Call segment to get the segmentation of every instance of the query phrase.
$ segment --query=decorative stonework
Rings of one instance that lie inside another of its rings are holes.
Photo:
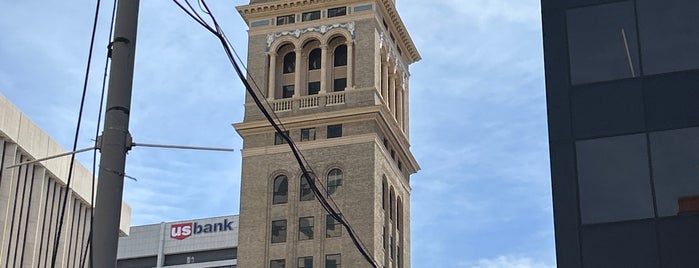
[[[395,64],[394,68],[401,71],[404,83],[407,79],[408,69],[403,60],[401,55],[397,52],[396,45],[387,39],[383,31],[380,35],[380,48],[386,48],[388,59],[392,58],[395,60]],[[403,84],[404,89],[405,88],[405,84]]]
[[[273,34],[268,34],[266,42],[266,50],[269,51],[273,42],[277,39],[283,36],[293,36],[298,39],[302,34],[310,32],[318,32],[324,34],[333,29],[338,28],[343,28],[347,30],[350,34],[353,40],[355,37],[355,22],[348,22],[346,23],[341,23],[326,25],[322,25],[314,27],[311,27],[289,31],[278,32]]]

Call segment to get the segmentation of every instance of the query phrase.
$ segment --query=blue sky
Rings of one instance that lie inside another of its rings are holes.
[[[423,59],[411,66],[411,145],[423,170],[412,176],[412,267],[523,268],[555,267],[555,258],[551,202],[539,0],[534,0],[398,0],[398,9]],[[230,124],[242,120],[244,91],[215,38],[195,24],[169,1],[141,1],[141,9],[131,119],[131,132],[136,142],[242,148],[242,141]],[[45,131],[67,149],[72,147],[95,3],[51,0],[37,1],[2,0],[0,7],[0,91]],[[241,157],[239,152],[231,153],[181,151],[136,147],[129,153],[126,173],[139,181],[126,180],[124,199],[133,207],[132,222],[134,225],[238,213]],[[105,1],[102,10],[85,116],[78,147],[90,147],[94,136],[111,4]],[[246,54],[246,26],[234,8],[247,0],[209,2],[241,57]],[[83,165],[91,166],[90,153],[78,156]]]

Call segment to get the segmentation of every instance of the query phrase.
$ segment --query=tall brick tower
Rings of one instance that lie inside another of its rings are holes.
[[[397,12],[394,0],[251,0],[249,4],[237,8],[249,27],[248,69],[252,80],[259,86],[261,98],[265,98],[288,131],[287,135],[295,142],[309,164],[324,195],[332,199],[378,264],[387,267],[410,267],[410,175],[420,169],[409,148],[409,66],[421,58]],[[343,228],[324,211],[301,176],[301,171],[284,140],[268,123],[248,94],[246,101],[244,121],[234,125],[244,142],[243,149],[238,266],[243,268],[276,267],[370,267]]]

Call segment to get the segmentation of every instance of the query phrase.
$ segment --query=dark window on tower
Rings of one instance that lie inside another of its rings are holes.
[[[341,268],[341,255],[339,254],[333,254],[329,255],[326,255],[325,268]]]
[[[299,200],[302,201],[306,201],[313,200],[314,196],[314,195],[310,186],[310,185],[307,180],[304,176],[300,176],[300,195]],[[309,174],[309,177],[310,175],[312,180],[313,180],[313,176]]]
[[[328,195],[332,195],[333,194],[338,190],[341,185],[342,187],[343,174],[341,170],[339,169],[333,169],[328,173],[327,186],[327,191]]]
[[[347,83],[347,79],[345,78],[337,78],[339,79],[334,79],[333,83],[333,87],[335,92],[342,91],[344,91],[346,87]]]
[[[342,226],[339,221],[338,221],[333,217],[331,215],[327,215],[326,218],[326,238],[339,237],[341,236],[342,232]]]
[[[347,46],[345,45],[341,45],[337,47],[336,47],[334,51],[334,65],[335,67],[342,66],[346,66],[347,64]]]
[[[336,124],[338,125],[331,125],[327,126],[327,138],[331,138],[342,137],[342,125],[340,124]]]
[[[284,85],[282,88],[282,98],[292,98],[294,94],[294,85]]]
[[[289,137],[289,131],[284,131],[283,134],[278,133],[280,132],[275,132],[275,145],[284,144],[288,143],[284,137],[284,136]]]
[[[316,139],[316,129],[314,128],[303,128],[305,129],[301,129],[301,141],[312,141]]]
[[[338,16],[342,16],[346,15],[347,11],[347,8],[345,7],[336,7],[338,8],[334,8],[328,9],[328,18],[336,17]]]
[[[308,256],[306,257],[299,257],[298,260],[298,268],[313,268],[313,258],[312,256]]]
[[[320,11],[310,11],[312,12],[308,12],[302,13],[302,21],[307,21],[316,20],[320,19],[321,15]]]
[[[320,89],[320,81],[317,81],[313,82],[309,82],[308,85],[308,95],[314,95],[319,93]]]
[[[295,52],[289,52],[284,56],[283,69],[283,73],[285,74],[290,73],[294,73],[295,71],[295,63],[296,57]]]
[[[385,225],[383,225],[382,230],[382,238],[383,248],[386,249],[387,249],[387,241],[386,237],[387,229]]]
[[[295,23],[295,15],[293,14],[289,14],[291,15],[278,16],[276,20],[277,24],[277,25],[281,25]]]
[[[270,268],[285,268],[285,260],[281,259],[282,260],[271,260],[270,263]]]
[[[314,238],[314,217],[303,217],[299,219],[299,229],[298,240],[310,240]]]
[[[279,175],[274,179],[273,192],[273,204],[280,204],[287,203],[288,191],[288,181],[286,176],[284,175]]]
[[[277,243],[286,242],[286,238],[287,226],[286,220],[280,220],[276,221],[272,221],[272,237],[271,242],[273,243]]]
[[[635,77],[640,75],[639,61],[634,7],[631,1],[622,2],[572,9],[567,11],[568,46],[569,50],[571,80],[572,84],[578,84],[610,80]]]
[[[321,49],[317,48],[312,50],[309,54],[308,65],[308,70],[317,70],[321,68]]]

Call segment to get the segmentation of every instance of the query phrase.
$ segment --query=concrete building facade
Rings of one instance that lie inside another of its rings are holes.
[[[235,268],[237,263],[238,215],[162,223],[131,227],[130,236],[119,238],[118,259],[117,268],[159,268],[164,267],[177,268]]]
[[[322,1],[294,0],[252,0],[248,5],[237,7],[249,27],[248,63],[249,81],[259,89],[258,96],[267,101],[287,131],[283,134],[276,133],[247,94],[243,122],[234,125],[243,140],[243,149],[238,266],[246,268],[259,267],[372,267],[356,248],[344,229],[320,205],[302,176],[300,168],[281,135],[289,135],[310,165],[315,181],[325,196],[332,199],[377,263],[384,267],[410,267],[410,175],[420,169],[409,148],[409,65],[421,59],[396,9],[395,2],[391,0],[326,0]]]
[[[0,95],[0,267],[50,267],[55,247],[54,240],[59,232],[60,211],[64,204],[64,195],[68,192],[67,201],[56,258],[56,267],[88,267],[87,261],[83,262],[87,253],[86,249],[90,230],[90,222],[92,174],[76,161],[73,167],[73,174],[70,188],[66,187],[70,161],[69,156],[11,168],[7,167],[24,162],[64,153],[64,150],[4,97]],[[130,208],[123,203],[120,226],[121,234],[126,236],[130,222]]]
[[[543,29],[550,151],[557,261],[559,267],[665,267],[699,267],[699,148],[699,51],[698,2],[681,0],[542,0]]]

